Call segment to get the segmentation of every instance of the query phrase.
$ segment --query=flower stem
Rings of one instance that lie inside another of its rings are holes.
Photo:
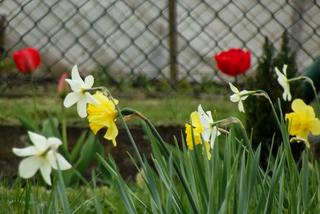
[[[39,115],[38,115],[39,113],[37,108],[36,95],[36,86],[34,81],[34,77],[32,73],[30,73],[30,81],[32,89],[32,96],[33,108],[35,117],[37,122],[39,122]]]
[[[306,76],[301,76],[293,78],[292,78],[287,81],[291,82],[299,80],[303,80],[309,83],[312,88],[313,92],[314,93],[317,105],[317,112],[319,115],[320,111],[320,104],[318,96],[317,91],[314,84],[312,79]]]
[[[65,109],[62,101],[61,103],[61,128],[63,147],[65,153],[68,157],[69,159],[70,155],[68,148],[67,131],[67,123]]]

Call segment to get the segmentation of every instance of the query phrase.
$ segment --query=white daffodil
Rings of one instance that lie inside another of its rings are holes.
[[[70,92],[65,98],[63,103],[66,108],[68,108],[77,103],[77,111],[80,117],[83,118],[87,116],[87,103],[96,104],[97,102],[95,99],[89,92],[85,91],[92,88],[94,81],[94,79],[92,75],[87,76],[84,81],[82,79],[79,74],[78,68],[76,64],[72,69],[71,79],[66,79],[66,82],[70,85],[71,89],[74,92]]]
[[[287,73],[286,73],[288,65],[284,65],[282,69],[282,74],[280,71],[276,66],[275,70],[276,74],[277,74],[278,78],[277,80],[279,84],[280,84],[284,91],[282,95],[284,100],[287,101],[291,101],[292,97],[290,91],[290,87],[289,82],[287,78]]]
[[[53,137],[46,138],[43,136],[29,131],[28,134],[31,141],[34,145],[33,146],[29,146],[25,148],[13,148],[13,153],[21,157],[26,157],[20,162],[19,167],[19,173],[20,177],[27,179],[33,176],[40,168],[40,172],[43,178],[48,185],[51,185],[51,180],[50,176],[52,168],[55,169],[66,170],[72,167],[68,161],[60,154],[57,151],[57,149],[62,143],[60,139]]]
[[[202,137],[204,141],[209,142],[210,140],[210,145],[211,149],[213,148],[215,141],[216,137],[220,135],[221,134],[217,128],[213,123],[214,123],[211,112],[209,111],[205,112],[200,104],[198,107],[198,112],[200,119],[200,121],[203,127],[203,131],[201,134]]]
[[[241,93],[233,84],[229,82],[230,89],[231,89],[233,93],[234,91],[234,94],[230,96],[230,100],[235,103],[238,103],[238,108],[240,112],[245,112],[244,109],[244,107],[242,101],[246,99],[248,96],[249,95],[244,95],[250,92],[246,90],[242,90]]]

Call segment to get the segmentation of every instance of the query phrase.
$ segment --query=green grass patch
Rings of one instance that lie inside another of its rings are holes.
[[[160,125],[176,124],[180,125],[185,123],[189,118],[191,112],[197,110],[197,105],[202,104],[203,108],[215,112],[214,118],[219,119],[231,116],[243,116],[238,112],[236,104],[232,103],[227,98],[220,97],[209,99],[203,99],[186,96],[174,96],[172,97],[146,99],[142,98],[135,99],[131,98],[119,98],[120,103],[119,104],[121,108],[126,107],[133,108],[143,113],[155,123],[155,124]],[[32,98],[31,97],[15,98],[0,98],[0,108],[2,111],[0,115],[0,122],[3,123],[17,124],[17,122],[15,106],[19,105],[29,114],[41,119],[46,119],[48,115],[59,116],[60,114],[62,102],[60,98],[51,96],[50,97],[40,96],[36,98],[36,107],[37,111],[35,111]],[[74,106],[66,110],[67,117],[69,123],[85,124],[88,122],[84,119],[80,119],[76,112],[76,107]]]

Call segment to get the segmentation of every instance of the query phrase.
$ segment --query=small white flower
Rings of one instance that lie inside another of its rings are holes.
[[[242,101],[246,99],[248,96],[249,95],[244,95],[250,92],[246,90],[242,90],[241,93],[233,84],[229,82],[230,89],[231,89],[233,93],[234,91],[234,94],[230,96],[230,100],[235,103],[238,103],[238,108],[240,112],[245,112],[244,109],[244,107]]]
[[[204,141],[209,142],[210,140],[210,144],[211,150],[214,146],[214,145],[216,137],[220,135],[221,134],[217,128],[213,123],[214,123],[211,112],[210,111],[204,112],[204,111],[201,105],[199,105],[198,108],[198,112],[200,119],[200,121],[204,129],[204,130],[201,134],[202,137]]]
[[[70,92],[65,98],[63,103],[66,108],[68,108],[77,103],[77,111],[80,117],[83,118],[87,116],[87,103],[96,104],[97,102],[93,96],[88,92],[85,92],[85,90],[91,89],[94,83],[94,79],[92,75],[87,76],[84,81],[82,79],[79,74],[78,68],[76,64],[72,69],[72,72],[71,79],[66,79],[66,82],[70,85],[71,89],[74,92]]]
[[[21,157],[26,157],[20,162],[19,167],[19,173],[20,177],[27,179],[35,175],[35,174],[40,168],[40,172],[43,178],[48,185],[51,185],[51,180],[50,176],[52,168],[55,169],[66,170],[72,167],[68,161],[60,154],[57,151],[57,149],[62,143],[60,139],[53,137],[46,138],[43,136],[29,131],[28,134],[30,139],[34,146],[29,146],[25,148],[13,148],[13,153]]]
[[[276,66],[275,70],[276,74],[277,74],[278,78],[277,80],[279,84],[280,84],[284,91],[282,95],[284,100],[287,101],[291,101],[292,95],[291,97],[290,88],[289,82],[287,78],[287,72],[286,74],[287,69],[287,65],[284,65],[282,69],[282,74],[280,71]]]

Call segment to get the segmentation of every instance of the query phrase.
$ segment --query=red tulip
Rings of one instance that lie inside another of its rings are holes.
[[[67,85],[66,81],[65,81],[68,77],[69,79],[69,73],[65,72],[60,76],[60,77],[57,84],[57,91],[60,97],[65,97],[65,94],[66,96],[68,90],[66,89],[68,88]]]
[[[214,58],[216,60],[216,64],[218,68],[221,72],[231,76],[236,76],[244,73],[249,69],[251,65],[250,60],[251,62],[251,54],[249,51],[245,51],[241,49],[240,49],[233,48],[226,51],[223,51],[215,55]]]
[[[38,50],[34,48],[27,48],[19,50],[18,50],[13,53],[13,59],[15,63],[18,70],[22,73],[30,73],[34,71],[39,66],[41,62],[40,55]]]

